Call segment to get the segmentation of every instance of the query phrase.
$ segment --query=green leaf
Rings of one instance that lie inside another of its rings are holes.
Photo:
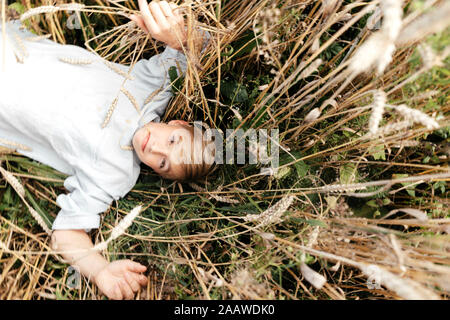
[[[172,85],[172,91],[175,93],[177,93],[181,91],[182,83],[182,77],[179,77],[178,74],[177,69],[175,66],[171,66],[173,67],[170,67],[168,72]]]
[[[374,159],[375,160],[386,160],[384,144],[381,144],[370,148],[369,148],[368,152]]]
[[[6,190],[3,196],[3,201],[7,204],[12,204],[13,201],[11,193],[11,188],[9,185],[6,189]]]
[[[267,120],[268,118],[267,109],[270,107],[266,106],[268,107],[264,107],[260,108],[256,115],[254,116],[250,125],[251,128],[257,127],[263,123],[265,123]]]
[[[222,81],[220,91],[222,95],[226,98],[231,101],[232,104],[237,103],[242,103],[248,101],[248,93],[244,85],[241,84],[236,81]]]
[[[324,222],[319,220],[313,219],[306,219],[295,217],[290,218],[290,220],[291,220],[298,223],[306,223],[312,226],[319,226],[324,228],[328,228],[328,225]]]
[[[367,201],[366,204],[367,205],[373,208],[378,208],[379,206],[377,202],[375,201],[377,200],[369,200],[371,201]]]
[[[443,194],[445,193],[446,187],[446,182],[442,181],[438,181],[433,184],[433,189],[437,191],[439,191]]]
[[[406,190],[409,196],[410,195],[411,197],[415,197],[415,194],[414,187],[408,187]]]
[[[287,177],[291,171],[291,168],[289,167],[284,167],[275,171],[274,177],[278,180],[279,180],[283,179]]]
[[[42,218],[48,227],[51,228],[53,219],[52,218],[52,217],[41,208],[34,199],[30,192],[29,191],[25,189],[26,195],[27,200],[29,201],[31,205]]]
[[[412,183],[401,183],[402,185],[406,187],[406,191],[411,197],[415,197],[415,185]],[[410,175],[406,174],[395,174],[394,177],[397,178],[402,178],[407,177]]]
[[[302,178],[306,176],[307,175],[310,168],[309,164],[308,166],[304,161],[299,161],[294,164],[295,167],[299,178]]]
[[[343,164],[340,168],[340,183],[343,184],[350,184],[358,181],[358,176],[355,164],[351,163]]]
[[[317,226],[325,228],[328,228],[328,225],[322,221],[313,219],[308,219],[310,220],[306,220],[306,223],[312,226]]]
[[[310,264],[314,263],[315,259],[314,257],[308,254],[305,254],[305,264]]]
[[[230,45],[228,45],[223,51],[222,49],[221,56],[229,56],[233,54],[234,50],[234,48]]]
[[[257,44],[257,40],[254,35],[253,32],[248,32],[248,33],[241,37],[239,39],[232,43],[235,53],[234,58],[238,58],[245,55],[250,53],[256,46]],[[261,42],[261,40],[258,41]]]
[[[13,9],[19,13],[19,14],[23,14],[25,11],[25,7],[19,2],[15,2],[11,4],[7,7]]]

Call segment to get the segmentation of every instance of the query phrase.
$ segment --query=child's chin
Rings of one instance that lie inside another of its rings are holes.
[[[136,139],[136,136],[135,136],[132,141],[132,145],[135,152],[139,157],[140,159],[140,157],[142,153],[142,152],[139,146],[138,139]]]
[[[133,146],[135,149],[138,148],[144,137],[145,131],[143,128],[140,128],[134,135],[132,141]]]

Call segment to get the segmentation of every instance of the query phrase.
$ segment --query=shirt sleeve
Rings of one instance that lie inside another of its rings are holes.
[[[64,183],[65,188],[71,193],[67,194],[62,194],[58,196],[56,202],[61,208],[52,226],[52,230],[71,229],[94,229],[99,227],[100,223],[100,218],[99,214],[102,213],[108,209],[113,200],[110,195],[100,188],[81,172],[77,172],[77,174],[67,178]]]
[[[171,86],[171,82],[169,70],[172,66],[176,68],[178,76],[185,74],[187,67],[187,59],[183,52],[167,46],[163,52],[148,59],[143,59],[137,62],[134,67],[132,73],[140,84],[142,89],[146,90],[152,98],[143,107],[143,117],[140,121],[142,125],[150,121],[159,122],[164,113],[169,101],[172,97]],[[203,32],[203,42],[202,53],[205,50],[210,38],[209,32]]]
[[[178,75],[185,73],[187,66],[187,60],[185,55],[181,52],[170,47],[166,47],[164,51],[160,54],[153,56],[149,59],[142,59],[136,63],[131,73],[135,78],[140,88],[146,95],[144,104],[142,107],[142,116],[140,120],[140,125],[143,125],[150,121],[159,122],[164,113],[167,106],[172,96],[171,87],[171,82],[169,74],[169,69],[176,66]]]

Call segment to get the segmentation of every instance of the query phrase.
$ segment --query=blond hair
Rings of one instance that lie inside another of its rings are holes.
[[[192,125],[181,125],[187,129],[190,134],[191,142],[190,154],[187,155],[187,158],[192,161],[185,161],[180,164],[184,174],[182,178],[177,179],[178,181],[187,182],[195,181],[209,174],[214,167],[214,159],[215,151],[213,142],[203,139],[203,129]]]

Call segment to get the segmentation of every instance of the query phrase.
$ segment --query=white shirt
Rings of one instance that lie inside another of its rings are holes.
[[[107,66],[104,59],[80,47],[72,45],[62,45],[47,39],[34,42],[24,39],[35,35],[21,27],[20,21],[16,20],[6,24],[8,41],[3,43],[1,22],[0,30],[0,145],[15,149],[9,142],[20,144],[29,148],[22,147],[16,148],[17,152],[41,162],[69,175],[63,184],[70,193],[58,195],[57,200],[60,210],[51,229],[90,229],[99,227],[100,218],[99,214],[107,210],[112,201],[124,196],[134,187],[140,172],[140,161],[134,151],[125,149],[131,145],[132,138],[136,130],[150,121],[159,122],[171,97],[168,69],[172,66],[179,68],[178,73],[186,71],[186,58],[181,52],[168,47],[160,54],[137,62],[129,75],[135,79],[124,82],[125,78]],[[60,61],[60,58],[91,59],[92,63],[84,65],[75,65]],[[117,104],[107,125],[101,129],[107,114],[116,96]],[[134,97],[141,111],[142,117],[124,92],[122,86]],[[27,54],[22,63],[16,61],[13,50]],[[162,91],[144,106],[145,99],[162,87]],[[20,49],[20,44],[15,40],[14,33],[22,39],[25,51]],[[117,64],[112,64],[127,74],[129,67]],[[6,70],[2,69],[2,52],[5,52]]]

